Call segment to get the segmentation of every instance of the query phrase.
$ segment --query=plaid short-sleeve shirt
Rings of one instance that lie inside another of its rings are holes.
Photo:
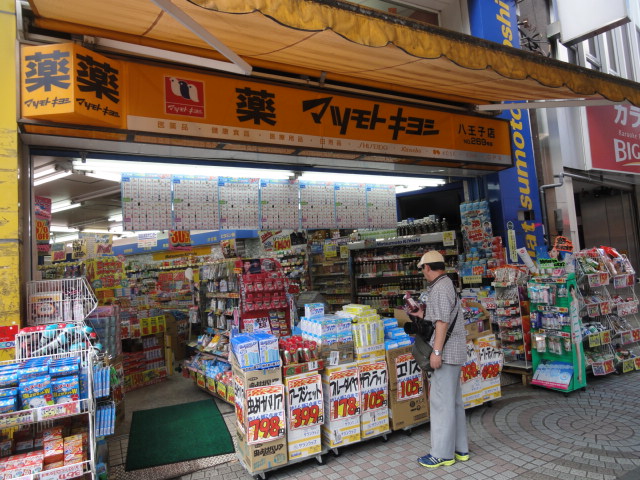
[[[444,347],[442,357],[444,363],[456,365],[462,365],[466,360],[466,333],[464,327],[464,317],[454,284],[448,276],[443,274],[442,276],[429,283],[424,292],[420,295],[420,299],[425,305],[425,321],[430,321],[434,323],[441,321],[447,324],[447,330],[452,322],[458,316],[451,335]],[[433,347],[433,338],[430,343]]]

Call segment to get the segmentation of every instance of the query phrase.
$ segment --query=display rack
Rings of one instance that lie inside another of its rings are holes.
[[[309,290],[310,283],[309,274],[309,260],[307,252],[306,244],[304,245],[294,246],[289,250],[276,253],[275,257],[281,264],[284,274],[289,280],[290,285],[293,290],[291,293],[297,293]]]
[[[310,263],[311,291],[320,292],[325,299],[330,311],[334,312],[351,301],[351,284],[349,278],[349,263],[348,250],[346,246],[347,238],[340,238],[313,242],[311,246]]]
[[[528,282],[528,289],[531,306],[533,375],[532,384],[567,393],[582,388],[586,388],[586,373],[580,316],[580,296],[575,276],[573,273],[553,276],[535,277]]]
[[[27,360],[42,363],[54,359],[77,358],[79,362],[79,383],[77,400],[73,399],[64,403],[54,403],[43,398],[42,406],[21,410],[0,415],[0,431],[5,432],[11,431],[15,434],[19,430],[34,424],[38,432],[46,426],[51,426],[53,421],[73,417],[86,416],[88,454],[85,460],[61,466],[44,471],[34,470],[30,478],[58,480],[80,477],[88,474],[92,479],[96,477],[95,460],[96,456],[95,401],[93,383],[93,370],[96,359],[95,352],[85,332],[83,325],[64,324],[47,326],[28,327],[16,335],[16,362],[3,362],[2,366],[21,363]]]
[[[456,266],[458,253],[456,235],[454,231],[431,233],[380,240],[368,240],[348,243],[352,264],[351,277],[353,289],[352,298],[353,303],[369,305],[384,314],[393,314],[394,309],[402,306],[403,302],[402,298],[407,291],[416,296],[424,287],[424,277],[417,267],[417,262],[426,251],[434,249],[442,253],[445,259],[447,273],[456,278],[454,283],[458,284]]]
[[[26,290],[27,302],[27,325],[43,325],[55,322],[62,318],[66,322],[81,323],[97,307],[97,299],[85,277],[35,281],[27,282]]]

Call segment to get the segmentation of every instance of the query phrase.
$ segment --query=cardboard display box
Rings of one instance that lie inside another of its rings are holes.
[[[322,427],[322,444],[329,448],[335,448],[359,442],[361,440],[360,425],[360,415],[338,420],[329,420],[325,422]]]
[[[288,463],[287,442],[285,437],[261,444],[247,445],[246,436],[239,430],[237,431],[238,439],[238,447],[237,454],[241,462],[250,474],[252,474],[276,467],[282,466]]]
[[[386,433],[390,431],[389,416],[389,408],[380,408],[380,409],[364,412],[360,417],[361,436],[362,440]]]
[[[410,427],[428,421],[430,417],[429,412],[429,404],[427,398],[426,389],[420,397],[399,402],[394,392],[390,392],[389,413],[390,424],[393,431]]]
[[[243,370],[236,364],[232,362],[232,370],[235,376],[237,376],[242,379],[244,388],[250,388],[262,386],[267,386],[275,384],[282,384],[282,372],[281,367],[277,367],[257,370],[248,370],[250,371]]]
[[[397,384],[396,359],[397,357],[404,354],[411,353],[412,346],[406,346],[386,351],[386,358],[388,370],[389,385],[389,389],[393,390],[397,389]]]
[[[321,425],[287,431],[288,457],[289,461],[296,460],[320,454],[322,450],[321,431]]]

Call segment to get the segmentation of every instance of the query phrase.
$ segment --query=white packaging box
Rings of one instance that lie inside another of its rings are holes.
[[[289,461],[308,457],[319,454],[322,450],[321,429],[320,425],[292,430],[287,429],[287,438]]]
[[[333,448],[359,442],[361,440],[360,427],[360,417],[359,415],[340,420],[326,421],[322,428],[322,443],[328,448]],[[327,407],[325,405],[325,409],[328,413]]]
[[[360,417],[361,437],[364,439],[372,437],[386,433],[390,431],[388,409],[387,407],[365,412]]]

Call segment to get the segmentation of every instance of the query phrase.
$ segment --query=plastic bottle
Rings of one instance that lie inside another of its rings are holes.
[[[447,222],[446,218],[443,217],[442,221],[441,222],[441,231],[447,231],[449,230],[448,226],[448,222]]]

